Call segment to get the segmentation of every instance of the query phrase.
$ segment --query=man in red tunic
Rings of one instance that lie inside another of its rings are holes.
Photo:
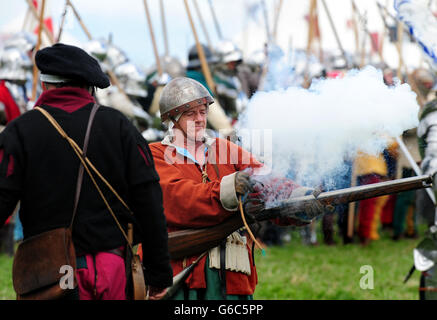
[[[163,89],[160,100],[161,119],[169,128],[163,141],[150,144],[163,193],[163,203],[169,232],[192,228],[198,228],[217,225],[233,215],[238,214],[239,197],[253,191],[249,172],[263,166],[250,153],[228,140],[209,136],[206,131],[208,109],[213,100],[206,88],[198,82],[192,79],[182,77],[171,80]],[[252,241],[245,232],[235,231],[221,245],[212,249],[201,259],[180,289],[173,298],[178,299],[251,299],[257,283],[257,275],[252,252]],[[196,260],[197,256],[171,261],[174,275],[179,273]],[[311,191],[312,189],[300,187],[288,180],[288,197],[292,189],[301,191]],[[315,201],[314,207],[307,209],[320,214],[324,208]]]

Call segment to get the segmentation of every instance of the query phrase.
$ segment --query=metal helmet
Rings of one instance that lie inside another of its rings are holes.
[[[177,58],[166,55],[160,58],[160,61],[162,65],[163,71],[168,74],[171,78],[174,78],[182,76],[185,74],[185,70],[182,64]]]
[[[196,69],[201,67],[201,64],[196,45],[193,45],[189,51],[187,68],[190,69]],[[206,46],[202,44],[201,43],[205,57],[206,60],[208,64],[213,64],[219,62],[219,58]]]
[[[223,40],[218,44],[216,48],[216,52],[218,55],[222,63],[226,63],[234,61],[237,62],[241,62],[243,59],[243,55],[241,50],[231,41],[227,40]]]
[[[129,95],[139,97],[147,97],[147,90],[145,89],[146,81],[146,77],[145,73],[134,64],[130,62],[126,62],[119,65],[115,68],[114,72],[117,77],[122,85],[125,92]]]
[[[117,66],[126,62],[129,60],[126,54],[119,48],[114,45],[110,44],[108,44],[107,56],[105,61],[108,63],[111,68],[115,68]]]
[[[177,77],[169,82],[163,89],[159,101],[159,105],[162,123],[163,122],[170,119],[174,119],[177,115],[192,107],[193,107],[205,104],[210,105],[214,101],[208,90],[199,82],[193,79],[185,77]]]
[[[32,50],[36,45],[37,41],[37,39],[36,35],[28,32],[23,31],[15,34],[4,42],[4,47],[7,48],[14,47],[23,52],[28,52]]]
[[[257,50],[253,52],[252,52],[249,56],[245,61],[245,63],[253,67],[259,67],[263,65],[265,63],[266,59],[266,54],[264,50]]]
[[[108,46],[106,44],[104,40],[91,40],[84,44],[83,49],[89,54],[93,56],[99,60],[101,62],[103,62],[106,58],[108,50]]]
[[[30,59],[25,53],[14,47],[9,47],[0,52],[0,79],[6,80],[17,81],[26,81],[33,64]]]

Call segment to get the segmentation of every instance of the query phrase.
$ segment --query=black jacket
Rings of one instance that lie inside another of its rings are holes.
[[[39,111],[32,110],[12,121],[0,135],[0,227],[4,222],[20,200],[20,215],[25,239],[33,235],[56,228],[69,225],[72,215],[79,162],[71,147]],[[126,117],[114,108],[100,107],[95,117],[90,136],[87,155],[93,164],[126,202],[134,214],[137,228],[135,234],[140,235],[143,248],[146,283],[159,287],[169,286],[172,282],[172,272],[169,261],[168,240],[159,179],[147,142]],[[125,240],[85,170],[81,194],[73,228],[73,239],[77,255],[109,250],[126,244]],[[46,105],[41,106],[55,118],[67,134],[82,148],[89,115],[93,104],[91,103],[71,113]],[[127,223],[132,221],[128,212],[102,182],[96,178],[100,186],[123,227],[127,230]]]

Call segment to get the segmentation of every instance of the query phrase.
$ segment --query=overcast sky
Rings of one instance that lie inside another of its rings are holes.
[[[71,0],[94,39],[101,37],[107,38],[112,35],[113,43],[123,49],[132,61],[145,68],[155,63],[145,12],[143,0]],[[247,54],[263,47],[266,37],[265,26],[261,8],[249,17],[247,10],[248,5],[259,4],[261,0],[212,0],[224,38],[234,40]],[[277,41],[285,51],[289,46],[305,48],[308,30],[305,18],[309,8],[310,0],[284,0],[279,18]],[[188,19],[183,0],[164,0],[170,54],[186,61],[188,49],[195,43]],[[325,0],[345,48],[349,50],[355,50],[354,32],[347,26],[347,21],[351,16],[351,0]],[[27,0],[0,0],[0,32],[15,32],[21,30],[27,8]],[[366,13],[369,31],[382,32],[384,27],[374,0],[355,0],[362,14]],[[74,44],[84,43],[87,39],[71,10],[69,9],[64,30],[63,42]],[[322,45],[325,50],[336,49],[337,45],[324,8],[319,0],[319,15],[322,37]],[[164,54],[164,49],[159,0],[147,0],[149,7],[159,52]],[[218,43],[218,36],[213,22],[208,0],[197,0],[213,46]],[[47,0],[47,12],[53,19],[56,34],[64,7],[64,0]],[[192,0],[188,0],[200,40],[205,43],[206,38],[201,28]],[[266,0],[269,17],[269,27],[273,29],[274,7],[280,0]],[[387,4],[392,12],[393,0],[379,0],[382,4]]]

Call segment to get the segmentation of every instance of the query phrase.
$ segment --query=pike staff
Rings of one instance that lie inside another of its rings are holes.
[[[83,30],[86,34],[89,40],[92,40],[92,37],[90,33],[83,22],[79,14],[76,9],[73,5],[71,1],[70,0],[66,0],[69,6],[72,8],[73,12],[77,19]]]
[[[165,14],[164,5],[163,0],[160,0],[160,7],[161,19],[163,35],[164,39],[165,55],[168,56],[169,54],[169,49],[167,33],[166,21]]]
[[[215,26],[218,36],[219,40],[222,40],[223,38],[221,30],[215,12],[212,2],[212,0],[209,0],[209,4],[211,12],[214,22]]]
[[[345,60],[346,66],[350,65],[343,47],[340,39],[337,32],[335,25],[333,21],[325,0],[321,0],[328,18],[329,22],[333,32],[338,46],[341,52],[343,57]]]
[[[60,25],[58,33],[56,42],[60,42],[60,39],[62,34],[65,21],[66,14],[67,14],[68,7],[68,3],[66,0],[65,4],[64,9],[62,16]]]
[[[277,39],[277,30],[279,22],[279,18],[283,2],[283,0],[279,0],[279,2],[276,8],[275,19],[274,23],[273,36],[273,40],[276,41]]]
[[[75,16],[81,26],[82,29],[88,38],[90,40],[94,39],[93,38],[83,22],[79,14],[74,6],[70,0],[66,0],[68,4],[72,9]],[[105,72],[107,72],[112,84],[114,84],[122,94],[129,101],[131,100],[130,99],[127,95],[123,88],[122,88],[118,79],[112,70],[109,69]]]
[[[261,0],[261,5],[262,7],[265,24],[266,32],[267,41],[270,45],[271,39],[271,35],[269,23],[268,16],[267,7],[265,1],[266,0]]]
[[[47,37],[48,37],[50,44],[56,43],[55,42],[53,35],[48,29],[45,23],[42,25],[42,29]],[[33,3],[32,4],[32,0],[26,0],[32,14],[36,20],[39,20],[39,15]]]
[[[146,14],[147,22],[148,22],[149,30],[153,48],[154,55],[155,57],[158,75],[161,77],[162,76],[163,72],[160,62],[158,51],[154,34],[153,27],[150,15],[149,9],[147,4],[147,0],[143,0]]]
[[[184,2],[187,14],[196,44],[196,46],[201,65],[202,71],[204,75],[209,88],[211,89],[213,93],[216,93],[216,87],[213,79],[208,65],[206,61],[205,54],[201,45],[200,44],[196,30],[194,24],[190,11],[190,9],[187,0],[184,0]]]
[[[378,42],[377,41],[371,34],[367,27],[367,23],[364,23],[363,28],[365,33],[369,36],[372,43],[373,48],[377,51],[379,57],[381,62],[384,63],[385,63],[382,55],[382,51],[381,50]],[[360,20],[364,20],[357,7],[354,0],[351,0],[353,9],[360,19]]]
[[[199,19],[200,24],[206,39],[208,46],[211,51],[213,51],[213,47],[210,40],[209,35],[203,20],[201,12],[198,6],[197,0],[192,0],[198,17]]]
[[[41,8],[40,10],[39,21],[38,34],[37,43],[34,52],[36,53],[40,48],[41,43],[42,27],[44,24],[44,16],[45,4],[45,0],[42,0]],[[37,81],[38,75],[38,69],[35,62],[34,61],[33,70],[33,75],[32,96],[32,101],[35,101],[36,99],[37,83],[39,82]]]

